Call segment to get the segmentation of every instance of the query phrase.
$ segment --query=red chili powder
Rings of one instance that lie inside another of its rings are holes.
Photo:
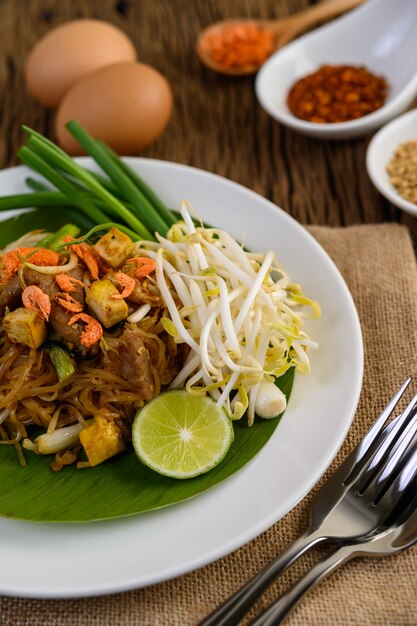
[[[363,67],[339,65],[335,66],[324,65],[315,72],[300,79],[293,85],[288,94],[287,103],[291,112],[298,118],[315,123],[331,123],[344,122],[362,117],[380,108],[384,103],[388,94],[388,85],[384,77],[375,75]]]

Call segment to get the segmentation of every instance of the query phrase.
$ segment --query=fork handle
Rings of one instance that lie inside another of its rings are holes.
[[[332,553],[317,563],[300,579],[277,600],[270,605],[261,615],[251,622],[249,626],[278,626],[282,622],[289,612],[302,597],[306,593],[316,585],[320,581],[344,563],[358,554],[356,546],[352,545],[347,545],[335,549]]]
[[[324,539],[317,531],[310,532],[308,531],[287,547],[281,554],[267,565],[267,567],[258,574],[223,604],[200,623],[199,626],[232,626],[236,625],[270,584],[286,569],[298,558],[311,547]]]

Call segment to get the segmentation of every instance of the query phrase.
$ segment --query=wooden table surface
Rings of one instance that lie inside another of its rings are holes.
[[[415,220],[389,205],[373,187],[366,173],[365,154],[370,137],[353,141],[325,142],[301,136],[279,125],[262,110],[255,97],[253,77],[239,78],[220,77],[203,67],[194,54],[195,39],[200,29],[218,19],[235,16],[281,17],[305,8],[309,4],[307,0],[0,0],[0,167],[17,164],[15,153],[23,140],[21,124],[26,124],[53,138],[53,113],[34,102],[25,87],[23,68],[28,53],[36,41],[53,27],[72,19],[87,17],[110,21],[125,31],[134,42],[140,60],[155,67],[167,77],[174,91],[175,105],[173,117],[164,135],[141,155],[189,164],[220,174],[253,189],[274,202],[302,223],[334,226],[386,221],[403,221],[413,230]]]
[[[365,169],[365,154],[370,137],[351,141],[321,141],[298,135],[275,122],[262,110],[255,97],[253,78],[229,78],[216,75],[201,65],[194,52],[196,36],[203,27],[218,19],[235,16],[258,17],[282,17],[307,7],[310,0],[0,0],[0,168],[17,164],[16,152],[23,141],[21,125],[25,124],[53,138],[53,114],[34,101],[25,88],[23,69],[28,53],[37,40],[52,28],[72,19],[87,17],[108,20],[123,29],[134,42],[140,60],[153,66],[164,74],[172,86],[175,101],[173,117],[164,135],[141,155],[192,165],[225,176],[254,190],[275,203],[302,223],[333,226],[392,221],[406,223],[416,240],[416,220],[393,207],[373,188]]]

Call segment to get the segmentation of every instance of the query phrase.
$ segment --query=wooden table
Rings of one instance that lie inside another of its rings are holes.
[[[36,103],[26,91],[23,72],[26,57],[34,43],[52,28],[68,20],[86,17],[107,20],[122,28],[133,39],[140,60],[155,67],[167,77],[174,91],[175,104],[173,117],[164,135],[141,155],[192,165],[227,177],[252,189],[271,200],[302,223],[333,226],[392,221],[405,222],[417,242],[415,220],[390,205],[374,189],[366,173],[365,154],[369,138],[340,142],[323,142],[301,136],[279,125],[262,110],[255,97],[253,78],[225,78],[212,73],[200,64],[194,52],[196,36],[203,27],[218,19],[235,16],[273,17],[284,16],[307,7],[309,0],[0,0],[0,167],[15,165],[17,150],[23,141],[21,124],[25,124],[53,138],[53,113]]]
[[[194,53],[195,39],[200,29],[217,19],[242,15],[267,17],[284,16],[307,7],[308,0],[29,0],[3,0],[0,4],[0,167],[16,164],[15,154],[23,139],[21,124],[26,124],[53,138],[53,114],[36,103],[26,91],[24,80],[24,64],[28,53],[35,42],[51,28],[71,19],[86,17],[107,20],[122,28],[131,38],[136,46],[140,60],[160,70],[170,82],[176,99],[173,117],[163,137],[142,154],[146,156],[184,163],[218,173],[253,189],[274,202],[302,223],[334,226],[386,221],[403,221],[414,231],[414,220],[388,204],[372,186],[365,169],[365,153],[369,138],[339,142],[327,142],[306,138],[279,125],[262,110],[255,97],[252,78],[231,78],[218,76],[202,66]]]

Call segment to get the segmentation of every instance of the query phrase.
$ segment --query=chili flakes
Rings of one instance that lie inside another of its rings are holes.
[[[341,65],[324,65],[316,71],[302,78],[293,85],[288,93],[287,102],[289,109],[297,118],[316,123],[334,123],[343,122],[359,118],[369,114],[381,107],[384,103],[388,94],[388,84],[384,77],[375,75],[364,67]]]

